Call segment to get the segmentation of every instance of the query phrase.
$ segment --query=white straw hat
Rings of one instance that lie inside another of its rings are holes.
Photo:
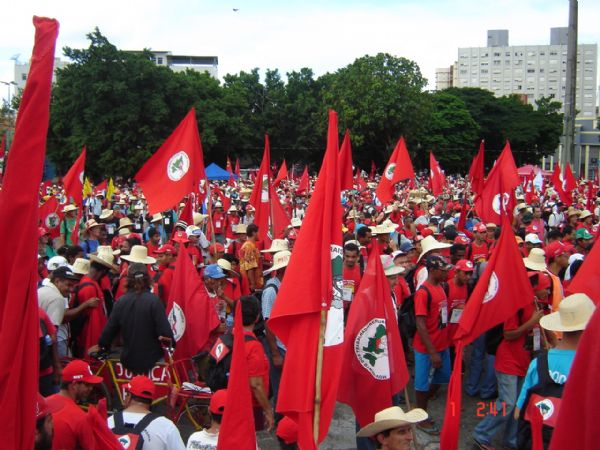
[[[140,245],[134,245],[131,250],[130,255],[122,255],[121,259],[131,262],[137,263],[148,264],[154,264],[156,261],[156,259],[152,257],[149,257],[147,251],[147,247]]]
[[[276,253],[281,251],[285,251],[289,250],[288,242],[286,240],[282,239],[274,239],[271,244],[270,248],[269,249],[261,250],[262,253]]]
[[[438,242],[434,237],[430,235],[421,240],[421,246],[422,250],[417,261],[418,261],[429,252],[433,250],[439,249],[443,249],[448,248],[452,246],[452,244]]]
[[[289,263],[291,256],[291,252],[287,250],[284,250],[279,252],[274,255],[274,262],[272,267],[264,272],[265,275],[282,268],[286,267]]]
[[[406,413],[398,406],[392,406],[394,407],[387,408],[375,414],[374,422],[370,423],[360,430],[357,434],[358,437],[372,437],[384,431],[396,428],[403,425],[421,422],[428,418],[427,412],[418,408],[412,410]]]
[[[532,248],[527,258],[522,258],[526,268],[531,270],[538,271],[546,270],[547,268],[545,257],[545,253],[543,249],[537,248]]]
[[[89,272],[90,264],[90,260],[89,260],[82,258],[77,258],[74,263],[73,266],[73,272],[78,275],[87,275]]]
[[[580,331],[585,329],[596,308],[589,296],[583,293],[577,293],[564,298],[559,304],[558,311],[547,315],[540,319],[540,325],[545,329],[553,331],[563,332]]]

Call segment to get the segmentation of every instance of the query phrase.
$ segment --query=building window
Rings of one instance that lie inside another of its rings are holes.
[[[486,69],[482,69],[481,72],[481,74],[487,74],[488,72],[488,70]]]
[[[26,81],[27,79],[27,75],[28,74],[24,73],[22,74],[21,75],[22,81]]]
[[[550,56],[557,56],[558,52],[557,54],[557,51],[550,51]]]
[[[539,56],[545,56],[545,51],[540,51]]]
[[[539,73],[544,73],[544,68],[540,68],[539,71]]]
[[[527,73],[535,73],[535,69],[529,68],[531,69],[527,69]]]
[[[157,63],[158,65],[162,65],[163,63],[163,59],[162,57],[158,57],[157,59]]]

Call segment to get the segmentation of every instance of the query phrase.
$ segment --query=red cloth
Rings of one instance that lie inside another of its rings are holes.
[[[273,183],[274,187],[278,187],[281,182],[282,181],[288,177],[288,170],[286,165],[286,161],[284,160]]]
[[[44,322],[45,326],[48,331],[48,333],[54,342],[56,342],[56,326],[52,322],[46,312],[42,308],[38,308],[38,314],[39,320]],[[39,371],[39,377],[45,376],[53,373],[53,367],[51,366],[47,368]],[[42,329],[40,325],[38,334],[38,338],[43,338]]]
[[[298,186],[296,190],[297,195],[298,194],[308,194],[309,188],[310,186],[308,172],[308,166],[305,166],[305,168],[300,178]]]
[[[354,183],[353,174],[352,152],[349,131],[347,128],[338,157],[338,163],[340,174],[340,186],[342,190],[352,189]]]
[[[515,375],[524,378],[531,360],[530,352],[524,348],[527,335],[526,332],[516,339],[512,340],[503,339],[497,349],[495,361],[495,369],[500,372],[511,375]],[[534,306],[531,304],[523,308],[520,320],[518,312],[504,322],[504,330],[507,331],[515,330],[529,319],[534,312]]]
[[[226,226],[226,214],[222,212],[216,212],[212,214],[213,225],[213,229],[215,234],[223,234]]]
[[[88,425],[86,413],[72,399],[59,394],[55,394],[47,398],[49,401],[58,403],[64,405],[60,410],[52,414],[54,426],[54,434],[52,450],[76,450],[77,448],[88,449],[96,448],[93,435],[92,430]]]
[[[506,215],[503,220],[501,235],[484,271],[474,289],[465,307],[455,336],[456,350],[455,362],[448,390],[447,405],[441,439],[441,447],[448,450],[457,450],[460,423],[462,374],[461,376],[462,353],[463,346],[467,345],[492,327],[509,319],[520,309],[529,305],[534,297],[532,288],[510,224]]]
[[[333,290],[334,279],[342,279],[342,243],[341,239],[342,211],[340,200],[339,173],[337,166],[338,151],[337,114],[330,110],[329,117],[328,142],[323,164],[291,259],[269,321],[269,326],[287,347],[286,359],[281,380],[277,410],[298,422],[300,449],[317,450],[313,437],[313,425],[316,363],[320,324],[322,311],[328,313],[327,323],[329,328],[325,341],[321,390],[322,397],[319,436],[319,442],[325,438],[333,415],[339,379],[343,346],[343,314],[341,293]]]
[[[576,353],[563,394],[560,408],[550,447],[550,450],[576,449],[581,450],[594,450],[598,448],[598,437],[596,432],[597,420],[600,415],[600,406],[598,399],[600,392],[598,380],[598,373],[600,373],[600,353],[597,348],[600,340],[600,309],[596,309],[585,330],[577,348]]]
[[[173,132],[162,145],[137,173],[134,178],[138,183],[148,202],[149,215],[167,210],[180,201],[185,195],[198,190],[199,182],[206,179],[204,168],[202,148],[198,131],[194,107],[192,108]]]
[[[158,274],[157,272],[158,280],[156,283],[156,291],[159,297],[163,302],[165,306],[167,305],[170,297],[171,289],[173,282],[175,266],[171,264],[167,266],[162,265],[158,267]]]
[[[235,214],[229,214],[227,217],[227,227],[225,231],[225,237],[229,239],[234,240],[235,239],[234,230],[236,226],[240,223],[240,217],[239,217],[236,212]]]
[[[385,168],[378,186],[376,190],[377,197],[382,204],[388,203],[393,200],[393,196],[395,189],[395,184],[404,179],[414,179],[415,177],[413,166],[403,137],[400,138]]]
[[[430,153],[430,179],[431,187],[433,195],[437,197],[443,193],[443,190],[446,185],[446,179],[437,160],[435,158],[432,151]]]
[[[469,252],[468,257],[473,263],[483,260],[487,262],[489,254],[489,245],[484,240],[482,244],[478,244],[473,240],[468,247]]]
[[[83,206],[83,180],[85,168],[86,151],[86,147],[84,146],[80,155],[63,178],[63,184],[68,203],[73,203],[81,207]]]
[[[560,166],[558,162],[555,164],[553,173],[551,177],[551,182],[561,201],[566,204],[570,205],[572,201],[570,197],[567,193],[565,187],[565,182],[562,175]]]
[[[96,297],[100,299],[99,304],[93,308],[89,308],[82,312],[87,318],[77,342],[80,351],[87,352],[87,349],[97,344],[101,333],[107,321],[107,317],[104,302],[104,296],[99,284],[93,279],[85,274],[81,279],[79,285],[91,283],[83,287],[78,291],[78,299],[80,304],[84,303],[88,300]]]
[[[345,308],[349,307],[350,304],[353,300],[360,286],[361,280],[360,268],[358,263],[358,261],[352,269],[347,268],[344,264],[342,275],[343,296]]]
[[[449,346],[447,326],[440,329],[441,318],[445,314],[448,320],[448,304],[445,292],[441,285],[435,286],[426,281],[422,285],[429,289],[431,296],[431,303],[428,309],[428,296],[424,289],[418,289],[415,293],[414,299],[416,316],[425,316],[427,329],[432,344],[438,352],[445,350]],[[422,353],[429,353],[423,342],[419,333],[415,333],[413,344],[414,349]]]
[[[476,156],[473,160],[468,174],[471,181],[471,191],[477,194],[481,194],[483,190],[484,184],[484,142],[482,139],[479,150]]]
[[[452,343],[456,332],[458,328],[458,323],[452,323],[451,320],[454,309],[462,309],[466,303],[468,292],[467,285],[458,286],[453,276],[448,283],[449,288],[448,297],[449,312],[448,319],[448,332],[449,342]]]
[[[96,449],[111,450],[122,450],[123,447],[115,435],[108,427],[106,417],[101,414],[97,408],[90,404],[86,417],[87,421],[87,425],[90,429],[95,446]]]
[[[349,314],[344,338],[346,342],[338,396],[338,400],[351,406],[360,425],[364,426],[372,421],[375,413],[392,406],[392,396],[402,390],[409,380],[409,376],[398,326],[396,309],[393,305],[388,281],[385,276],[378,251],[371,253],[364,276],[363,288],[358,291]]]
[[[261,342],[257,340],[245,341],[245,350],[248,373],[248,377],[262,377],[265,392],[268,396],[269,388],[269,362]],[[253,395],[252,401],[253,407],[260,408],[260,404]],[[253,332],[244,331],[244,336],[249,336],[256,337]]]
[[[234,339],[234,345],[227,391],[227,399],[220,429],[217,450],[256,450],[256,439],[252,403],[252,396],[249,383],[249,373],[248,360],[245,353],[246,349],[244,339]],[[240,336],[244,334],[242,319],[241,302],[237,302],[234,323],[234,334]]]
[[[163,276],[170,272],[173,276],[168,297],[168,303],[166,308],[168,319],[171,325],[176,342],[175,356],[177,360],[193,357],[206,345],[210,332],[219,326],[220,322],[213,303],[209,298],[206,290],[196,270],[187,254],[185,247],[181,247],[174,271],[169,269]]]
[[[513,191],[520,183],[520,181],[509,143],[507,142],[503,150],[489,174],[481,194],[477,196],[475,204],[477,211],[483,222],[490,223],[500,224],[502,215],[507,214],[511,215],[512,210],[510,203],[513,198]]]
[[[39,209],[40,224],[47,229],[51,237],[56,239],[60,234],[60,224],[64,216],[57,199],[53,196],[46,201]]]
[[[600,246],[597,242],[592,248],[590,252],[585,259],[577,273],[570,283],[567,290],[567,294],[576,293],[584,293],[588,295],[597,306],[600,301]]]
[[[225,295],[229,298],[235,301],[239,300],[242,295],[240,286],[240,282],[238,278],[227,278],[225,285],[223,289]]]

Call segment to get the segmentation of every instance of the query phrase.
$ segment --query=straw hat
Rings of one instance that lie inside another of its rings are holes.
[[[357,434],[358,437],[372,437],[384,431],[396,428],[403,425],[421,422],[428,418],[427,412],[418,408],[412,410],[406,413],[398,406],[392,406],[394,407],[387,408],[375,414],[375,420],[360,430]]]
[[[195,212],[193,214],[193,224],[197,226],[201,224],[208,216],[207,214],[203,214]]]
[[[77,258],[74,263],[73,266],[73,272],[78,275],[86,275],[89,273],[90,265],[90,261],[86,259],[82,258]]]
[[[91,219],[85,222],[85,226],[86,230],[89,230],[94,227],[102,226],[104,224],[100,224],[95,221],[97,220]]]
[[[391,276],[401,274],[406,270],[402,266],[394,265],[394,257],[390,255],[381,255],[380,257],[384,272],[386,276]]]
[[[284,239],[274,239],[271,244],[270,248],[269,249],[261,250],[262,253],[276,253],[282,251],[288,251],[289,249],[288,242]]]
[[[546,270],[547,269],[545,257],[545,251],[540,248],[532,248],[527,258],[522,258],[526,268],[531,270],[538,271]]]
[[[120,228],[118,231],[119,236],[127,236],[131,234],[131,230],[128,228]]]
[[[579,216],[579,220],[581,220],[591,216],[593,216],[593,214],[587,209],[582,212],[581,212]]]
[[[134,245],[131,250],[130,254],[121,256],[121,259],[131,262],[137,263],[148,264],[154,264],[156,261],[156,259],[148,256],[147,249],[144,245]]]
[[[397,228],[397,225],[392,222],[392,221],[388,219],[384,221],[377,227],[378,231],[378,234],[385,234],[394,232]]]
[[[580,331],[585,329],[596,308],[589,296],[583,293],[577,293],[564,298],[559,305],[558,311],[547,315],[540,319],[540,325],[545,329],[562,332]]]
[[[269,269],[263,272],[265,275],[282,268],[286,267],[289,263],[291,256],[291,252],[288,250],[284,250],[279,252],[274,255],[274,261],[273,266]]]
[[[114,249],[109,245],[105,246],[98,246],[96,254],[100,255],[101,254],[111,255],[115,256],[120,255],[120,249]]]
[[[118,230],[120,230],[123,228],[131,226],[131,227],[134,225],[128,217],[124,217],[119,220],[119,225]]]
[[[72,211],[76,211],[78,209],[77,206],[70,204],[69,204],[65,206],[62,211],[63,213],[67,213]]]
[[[417,261],[418,261],[429,252],[433,250],[439,249],[443,249],[448,248],[452,246],[452,244],[438,242],[434,237],[430,235],[421,240],[421,246],[422,250]]]
[[[231,205],[229,209],[226,211],[229,213],[236,213],[238,210],[236,206],[235,205]]]
[[[578,216],[580,215],[580,211],[572,207],[568,207],[570,208],[567,211],[567,216],[569,217],[574,215]]]
[[[89,255],[90,262],[95,262],[104,266],[112,270],[118,271],[119,269],[114,263],[114,256],[110,253],[103,252],[96,255]]]
[[[369,226],[369,228],[371,232],[372,236],[375,236],[379,234],[379,226]]]
[[[113,211],[109,209],[103,209],[99,217],[100,220],[104,220],[107,219],[113,215]]]
[[[151,217],[150,223],[155,223],[160,222],[163,218],[162,214],[160,213],[155,213],[157,214],[153,214],[152,219]]]
[[[228,260],[222,258],[217,260],[217,265],[226,271],[230,271],[233,272],[231,264]]]
[[[247,225],[242,223],[240,223],[235,226],[234,231],[235,234],[246,234],[247,232]]]

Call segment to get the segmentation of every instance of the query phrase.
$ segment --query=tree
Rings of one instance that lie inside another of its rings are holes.
[[[428,115],[429,107],[428,97],[422,92],[427,83],[416,63],[405,58],[399,58],[388,54],[380,53],[375,56],[365,56],[332,74],[323,77],[323,97],[326,107],[335,109],[339,114],[341,127],[351,129],[353,146],[356,150],[355,159],[363,165],[369,162],[374,157],[381,162],[386,160],[401,134],[404,135],[409,144],[409,149],[414,148],[415,139],[423,128]]]

